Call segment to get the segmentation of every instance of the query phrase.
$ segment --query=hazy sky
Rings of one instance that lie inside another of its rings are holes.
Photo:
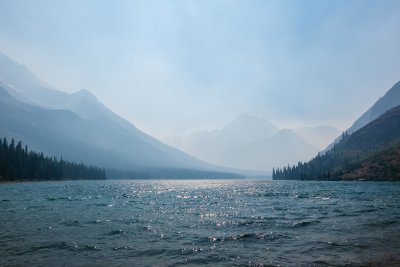
[[[0,0],[0,50],[18,62],[28,66],[33,72],[59,90],[70,92],[83,88],[90,90],[106,105],[142,129],[157,136],[165,134],[181,134],[192,129],[209,128],[222,125],[241,113],[246,113],[264,116],[281,126],[331,124],[343,130],[400,79],[400,0],[373,0],[257,1],[253,0],[233,1],[211,0],[152,1],[48,0]]]

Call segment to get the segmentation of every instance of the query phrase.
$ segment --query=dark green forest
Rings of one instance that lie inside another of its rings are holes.
[[[305,163],[300,162],[294,166],[288,166],[281,168],[273,169],[273,179],[276,180],[360,180],[400,180],[400,141],[392,143],[383,149],[376,150],[365,153],[355,150],[346,150],[337,148],[327,153],[318,155],[310,161]]]
[[[273,179],[278,180],[340,180],[339,176],[343,174],[346,169],[350,168],[351,163],[355,153],[348,153],[340,149],[335,145],[332,150],[324,154],[319,154],[310,161],[308,162],[300,162],[296,165],[292,166],[286,166],[282,168],[273,169]],[[346,134],[343,134],[341,139],[343,143],[348,137]]]
[[[24,147],[20,141],[16,143],[13,138],[10,143],[6,138],[0,141],[0,181],[28,181],[51,180],[60,180],[101,179],[106,179],[106,174],[104,169],[91,166],[87,166],[82,163],[75,163],[52,157],[45,156],[43,153],[39,153],[34,151],[30,151],[26,145]]]

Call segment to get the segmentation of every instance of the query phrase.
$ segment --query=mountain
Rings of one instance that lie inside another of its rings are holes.
[[[271,137],[251,142],[241,147],[238,151],[238,155],[242,155],[241,162],[250,168],[254,169],[271,171],[277,164],[281,165],[282,163],[291,164],[295,164],[301,161],[310,159],[318,152],[318,148],[317,148],[306,141],[292,130],[288,129],[281,130]],[[240,165],[240,162],[236,163]]]
[[[391,109],[376,119],[359,130],[350,135],[349,137],[344,139],[341,143],[337,145],[337,149],[356,150],[366,152],[371,151],[377,149],[384,148],[388,144],[400,138],[400,105],[396,107]]]
[[[374,155],[363,161],[362,161],[354,167],[350,169],[340,177],[344,180],[379,180],[400,181],[400,143],[398,142],[390,146],[385,150],[374,153]]]
[[[4,89],[0,87],[0,134],[9,138],[15,138],[30,145],[33,149],[43,151],[49,155],[62,156],[66,159],[88,163],[109,168],[129,168],[152,164],[164,167],[172,165],[173,161],[168,161],[164,159],[161,153],[157,153],[150,144],[142,143],[131,136],[128,131],[119,129],[116,124],[106,123],[99,121],[90,120],[83,118],[69,110],[48,110],[25,103],[13,97]],[[153,157],[152,152],[157,155]]]
[[[175,138],[169,141],[170,144],[204,161],[223,166],[234,168],[267,172],[271,172],[273,165],[287,163],[294,164],[301,160],[307,160],[317,153],[319,149],[306,141],[293,130],[281,130],[265,118],[243,114],[238,116],[232,121],[220,129],[209,131],[201,131],[193,132],[185,136]]]
[[[193,132],[185,136],[177,137],[167,140],[166,142],[178,148],[195,157],[208,162],[219,165],[234,168],[250,169],[245,165],[240,163],[240,160],[232,160],[238,153],[238,148],[254,140],[259,140],[266,137],[270,137],[278,131],[277,127],[267,120],[259,117],[242,114],[238,116],[232,121],[220,129],[209,131],[199,131]]]
[[[354,132],[363,127],[369,123],[373,121],[386,112],[391,109],[399,105],[400,105],[400,80],[382,97],[370,108],[359,118],[355,121],[351,127],[347,131],[347,133],[350,134]]]
[[[350,135],[344,134],[340,141],[329,151],[323,155],[319,155],[307,163],[302,163],[292,167],[279,169],[274,174],[274,179],[281,179],[322,180],[326,179],[331,180],[347,180],[351,179],[376,180],[400,180],[400,106],[391,109],[370,123]]]
[[[400,105],[400,80],[392,88],[388,90],[386,94],[375,102],[373,106],[368,109],[363,115],[356,120],[353,124],[346,132],[347,134],[351,134],[355,132],[376,119],[383,114],[389,110],[399,105]],[[328,146],[324,151],[325,152],[330,150],[334,145],[334,144],[339,142],[341,137],[340,136],[335,139],[335,141]]]
[[[108,109],[92,94],[86,90],[81,90],[73,94],[69,94],[55,90],[32,74],[27,68],[16,63],[0,53],[0,135],[20,140],[36,150],[45,152],[49,155],[60,156],[72,161],[83,162],[103,167],[130,170],[137,168],[175,168],[194,169],[212,171],[223,169],[207,164],[171,147],[144,133],[131,124]]]
[[[244,144],[256,140],[267,138],[272,136],[277,133],[279,129],[267,119],[259,117],[246,114],[239,115],[232,121],[223,127],[219,132],[225,137],[233,139],[241,144]]]

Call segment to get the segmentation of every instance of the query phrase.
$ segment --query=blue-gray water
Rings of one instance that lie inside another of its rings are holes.
[[[235,266],[323,266],[327,265],[342,266],[400,266],[400,183],[334,182],[302,182],[236,181],[101,181],[14,183],[0,184],[0,266],[179,266],[184,265]]]

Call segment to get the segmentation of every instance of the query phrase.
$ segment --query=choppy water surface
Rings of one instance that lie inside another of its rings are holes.
[[[294,266],[298,265],[313,266],[337,265],[360,266],[400,266],[400,183],[326,182],[235,181],[103,181],[18,183],[0,184],[0,265],[11,266],[19,265],[80,266],[178,266],[182,265],[237,266]]]

